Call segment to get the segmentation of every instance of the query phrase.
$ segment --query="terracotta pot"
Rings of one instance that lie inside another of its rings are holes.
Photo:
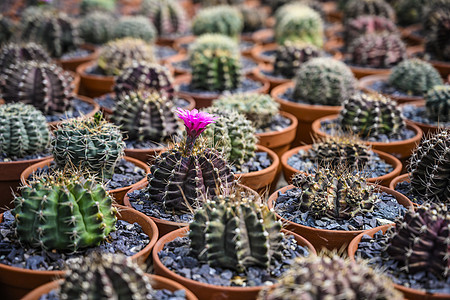
[[[43,284],[51,281],[56,278],[64,276],[65,272],[63,271],[42,271],[30,270],[16,267],[8,266],[4,264],[0,264],[0,289],[2,292],[2,296],[6,299],[19,299],[32,290]],[[134,260],[141,264],[144,264],[157,240],[158,236],[158,230],[156,224],[143,214],[127,207],[117,205],[118,209],[120,209],[120,214],[118,214],[118,219],[127,221],[129,223],[138,223],[142,228],[144,232],[148,235],[150,240],[148,245],[143,249],[131,257]],[[3,213],[0,216],[0,222],[2,222]]]
[[[406,140],[401,141],[389,142],[365,142],[366,144],[371,145],[373,149],[382,151],[393,155],[402,160],[409,158],[412,152],[419,143],[422,136],[422,130],[417,126],[411,123],[406,124],[407,129],[413,130],[416,133],[414,137]],[[334,120],[338,117],[337,113],[336,115],[332,115],[323,117],[314,121],[312,125],[312,129],[315,135],[319,137],[325,137],[328,135],[321,131],[321,122],[328,120]]]
[[[150,216],[146,216],[153,220],[158,227],[159,237],[160,238],[168,233],[190,225],[187,223],[181,223],[157,218]],[[238,183],[238,187],[242,188],[246,193],[248,195],[253,195],[255,198],[260,200],[260,195],[248,187]],[[134,187],[127,192],[130,193],[147,187],[147,182],[146,182]],[[128,194],[126,194],[124,198],[124,205],[130,208],[134,209],[130,203]]]
[[[350,231],[338,230],[331,230],[319,229],[295,223],[282,217],[276,212],[277,217],[283,222],[285,228],[303,236],[312,243],[316,250],[319,251],[323,248],[330,250],[337,249],[339,250],[348,245],[354,237],[365,231],[363,230]],[[414,207],[407,197],[398,192],[383,186],[376,185],[376,187],[380,189],[381,192],[385,192],[394,196],[398,202],[400,204],[408,208]],[[278,190],[271,195],[268,200],[268,204],[269,209],[273,209],[279,193],[283,193],[295,187],[293,185],[289,185]]]
[[[376,82],[388,82],[389,74],[383,74],[381,75],[374,75],[366,76],[360,79],[358,84],[359,88],[360,89],[367,93],[379,93],[381,92],[374,90],[371,86]],[[382,94],[394,100],[399,104],[406,103],[414,102],[418,101],[423,100],[423,96],[406,96],[408,95],[402,96],[394,95],[381,93]]]
[[[182,237],[186,235],[189,229],[188,227],[183,227],[185,228],[178,229],[162,237],[155,246],[152,254],[155,273],[178,282],[185,286],[190,290],[201,300],[247,300],[256,299],[259,292],[264,286],[248,287],[240,287],[220,286],[204,283],[186,278],[175,273],[164,266],[160,260],[158,254],[164,247],[164,245],[178,237]],[[301,236],[291,232],[283,230],[285,234],[294,236],[298,244],[307,247],[311,254],[316,254],[316,252],[310,243]]]
[[[265,55],[265,53],[270,51],[274,51],[279,47],[277,43],[273,43],[269,44],[263,45],[258,44],[253,47],[250,52],[254,60],[259,64],[263,63],[264,64],[272,64],[275,62],[275,58],[276,57],[272,56]]]
[[[53,161],[53,158],[51,158],[29,166],[21,173],[20,178],[22,184],[29,186],[28,181],[28,177],[39,168],[42,168],[46,166],[50,166]],[[123,203],[123,199],[126,193],[132,188],[146,182],[146,178],[144,175],[144,178],[133,184],[129,186],[107,191],[113,196],[116,203],[122,205]],[[134,164],[138,167],[144,170],[146,174],[150,173],[150,168],[147,164],[136,159],[130,157],[124,156],[123,159]]]
[[[196,104],[196,108],[200,108],[207,107],[211,106],[213,100],[219,98],[223,93],[217,93],[213,94],[209,92],[202,93],[186,92],[180,91],[178,95],[182,96],[186,95],[191,97],[195,100]],[[184,75],[180,75],[175,78],[175,85],[188,84],[191,82],[191,74],[186,74]],[[264,82],[262,86],[258,88],[253,90],[249,90],[248,92],[253,92],[260,93],[264,94],[268,92],[269,88],[269,82]],[[252,80],[256,80],[253,74],[247,74],[246,77]]]
[[[165,289],[170,291],[185,290],[186,294],[186,300],[198,300],[198,298],[190,291],[184,287],[180,284],[172,280],[157,275],[145,274],[150,280],[153,289],[158,290]],[[63,279],[58,279],[60,280],[53,281],[45,284],[33,290],[22,298],[22,300],[39,300],[42,295],[45,295],[54,290],[58,289],[60,285],[63,281]]]
[[[114,81],[114,76],[109,76],[89,74],[85,71],[88,69],[97,66],[97,61],[92,61],[79,65],[75,71],[80,75],[81,79],[81,89],[84,95],[91,97],[97,97],[109,93],[113,91]]]
[[[408,43],[412,45],[421,45],[425,43],[425,38],[417,33],[417,31],[421,29],[423,25],[419,24],[415,24],[408,26],[401,30],[401,34],[404,39],[407,40]]]
[[[428,135],[433,134],[444,128],[443,126],[439,127],[435,125],[432,125],[418,122],[407,119],[407,123],[416,125],[417,126],[423,131],[424,135]],[[412,105],[413,105],[417,107],[425,107],[426,103],[426,101],[424,100],[418,100],[420,101],[416,101],[413,103],[406,103]],[[405,105],[400,105],[400,109],[401,108]]]
[[[297,103],[285,100],[281,97],[287,89],[295,87],[293,82],[288,82],[290,83],[283,84],[276,87],[272,90],[271,95],[280,105],[280,110],[290,113],[296,117],[298,121],[298,124],[296,136],[293,146],[298,146],[304,143],[307,144],[312,144],[313,141],[311,137],[312,133],[312,123],[317,119],[329,115],[338,113],[342,108],[342,106],[333,106],[313,105],[301,103]]]
[[[450,294],[434,293],[429,293],[419,290],[406,287],[398,284],[394,284],[395,289],[396,289],[403,293],[405,299],[416,300],[446,299],[450,299]],[[381,226],[371,229],[367,230],[357,236],[353,239],[349,245],[348,250],[348,257],[353,261],[355,261],[355,255],[361,240],[364,235],[369,235],[367,236],[373,237],[375,233],[381,230],[384,234],[391,226],[395,226],[395,224],[390,224],[388,225]]]
[[[284,78],[273,76],[267,75],[269,74],[273,74],[274,67],[272,65],[264,64],[259,64],[257,68],[254,70],[254,74],[257,79],[262,82],[269,82],[270,86],[269,91],[278,86],[285,83],[292,82],[292,79]]]
[[[408,173],[397,176],[393,179],[388,187],[394,190],[398,183],[406,181],[406,182],[410,182],[410,174]]]
[[[86,63],[97,59],[99,54],[99,48],[93,45],[86,44],[82,44],[80,48],[84,50],[87,50],[91,52],[89,55],[81,57],[70,58],[66,59],[57,59],[56,62],[57,64],[61,65],[63,69],[75,72],[78,66],[84,63]]]
[[[384,161],[392,166],[394,170],[389,173],[382,176],[367,179],[367,182],[378,184],[388,187],[390,183],[393,179],[399,175],[402,169],[402,163],[398,159],[391,155],[377,150],[371,150],[375,153]],[[296,154],[301,150],[308,152],[312,147],[312,145],[305,145],[290,150],[283,155],[281,159],[281,162],[285,179],[289,184],[293,183],[290,180],[294,174],[300,172],[288,164],[288,159],[295,154]]]

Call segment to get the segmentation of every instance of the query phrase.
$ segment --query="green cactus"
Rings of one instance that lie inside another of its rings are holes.
[[[324,58],[314,58],[301,65],[294,80],[295,84],[293,95],[293,99],[297,101],[303,101],[310,104],[321,105],[336,106],[340,105],[353,94],[355,93],[357,81],[349,68],[343,62],[330,58],[322,57]]]
[[[157,31],[159,36],[181,35],[187,32],[189,26],[188,22],[188,18],[184,9],[177,1],[173,0],[144,0],[141,5],[141,9],[140,13],[148,17],[151,21],[155,27]]]
[[[410,95],[423,95],[435,85],[442,85],[443,83],[442,79],[438,71],[429,63],[419,59],[408,59],[403,61],[393,68],[391,73],[389,76],[388,81],[390,85]]]
[[[192,74],[191,85],[194,89],[198,89],[210,91],[223,91],[236,89],[240,86],[242,75],[242,68],[240,60],[240,55],[238,46],[236,42],[227,36],[215,34],[206,34],[196,39],[189,49],[189,63],[192,69]]]
[[[126,256],[117,254],[113,255],[108,253],[94,253],[89,256],[83,258],[82,261],[71,264],[70,268],[60,286],[59,292],[59,296],[61,300],[78,299],[116,299],[120,300],[129,299],[155,299],[151,296],[152,288],[149,278],[145,275],[143,270],[136,263]]]
[[[113,33],[114,22],[114,18],[111,14],[97,11],[93,11],[85,16],[80,22],[79,25],[80,37],[87,43],[96,44],[100,45],[105,43],[112,39]]]
[[[30,60],[46,62],[49,63],[51,60],[48,53],[39,45],[34,43],[27,43],[23,44],[9,43],[2,47],[0,51],[0,74],[4,73],[5,69],[14,64],[23,61],[30,61]]]
[[[14,25],[12,21],[8,18],[0,14],[0,46],[2,46],[8,42],[10,42],[9,41],[13,35],[13,29]]]
[[[83,248],[97,246],[108,237],[109,233],[115,229],[117,210],[112,206],[113,200],[102,185],[97,183],[94,177],[86,177],[77,173],[70,174],[56,171],[54,175],[45,175],[30,182],[30,186],[24,186],[21,191],[21,196],[17,196],[14,200],[15,208],[13,212],[15,219],[16,233],[20,242],[24,244],[49,250],[75,251]]]
[[[421,196],[424,201],[450,204],[450,128],[443,129],[423,140],[415,150],[410,159],[409,167],[411,182],[411,188],[414,193]]]
[[[318,168],[314,175],[303,173],[298,173],[293,176],[292,181],[293,185],[301,189],[301,193],[298,195],[299,207],[299,211],[307,211],[316,218],[326,217],[339,220],[344,219],[349,219],[357,215],[363,214],[372,211],[377,197],[374,193],[376,187],[367,183],[365,178],[358,174],[353,174],[353,172],[344,168]]]
[[[314,45],[308,44],[287,42],[283,45],[278,46],[275,52],[275,59],[273,73],[276,75],[280,75],[286,78],[293,78],[297,73],[301,65],[311,59],[323,56],[322,51]]]
[[[205,8],[199,11],[192,21],[192,31],[194,35],[198,36],[209,33],[214,34],[222,34],[237,39],[242,31],[243,25],[243,18],[238,9],[227,5],[222,5]]]
[[[283,275],[276,287],[263,289],[259,295],[258,300],[282,300],[305,299],[315,299],[319,300],[332,299],[344,299],[351,300],[366,299],[389,300],[399,300],[403,299],[402,294],[394,288],[392,281],[378,271],[371,268],[365,263],[359,261],[357,262],[342,258],[335,254],[327,255],[303,257],[296,258],[291,266],[290,270]]]
[[[426,106],[426,114],[429,119],[434,121],[443,123],[450,122],[450,85],[437,85],[430,89],[425,96]]]
[[[83,15],[87,14],[94,11],[98,11],[112,13],[115,11],[115,4],[116,0],[82,0],[80,6],[80,13]]]
[[[57,113],[63,113],[71,107],[71,101],[75,95],[72,75],[55,64],[33,61],[24,61],[9,66],[4,72],[0,83],[1,95],[6,103],[21,102],[27,104],[31,104],[47,115]]]
[[[247,119],[251,121],[254,127],[258,128],[262,128],[268,125],[279,112],[279,104],[270,95],[255,93],[234,93],[236,94],[224,95],[214,101],[212,106],[218,109],[230,111],[235,111],[246,116]]]
[[[153,48],[150,44],[145,43],[143,40],[131,38],[124,38],[109,42],[101,48],[99,57],[97,62],[100,69],[108,76],[120,75],[123,70],[132,65],[135,61],[140,62],[154,62],[156,61]]]
[[[142,16],[124,16],[119,19],[113,30],[113,38],[117,39],[126,38],[133,38],[140,39],[146,42],[151,43],[155,41],[157,37],[157,33],[156,29],[152,23],[146,17]]]
[[[174,104],[166,96],[162,95],[156,91],[141,90],[137,91],[130,91],[126,93],[121,93],[116,96],[116,105],[110,120],[120,127],[130,139],[140,141],[150,140],[157,142],[168,142],[172,137],[176,135],[179,128],[174,112]]]
[[[267,268],[276,261],[281,259],[284,248],[282,241],[284,236],[281,232],[282,224],[277,219],[275,213],[263,205],[258,204],[250,200],[233,194],[228,196],[220,195],[204,203],[202,208],[195,212],[194,219],[190,225],[189,237],[191,241],[190,249],[192,254],[198,256],[201,261],[205,261],[212,266],[242,271],[246,268],[254,266]]]
[[[84,118],[70,119],[61,123],[57,129],[53,132],[54,136],[52,140],[52,150],[54,159],[58,167],[62,169],[67,168],[78,168],[85,170],[102,178],[110,178],[114,172],[115,164],[123,157],[125,144],[122,140],[122,134],[117,126],[110,123],[103,119],[101,113],[97,113],[94,117],[88,118]]]
[[[391,5],[384,0],[348,0],[343,9],[343,19],[345,23],[360,16],[365,15],[371,15],[384,17],[391,20],[395,22],[396,18],[395,16],[395,12]]]
[[[5,155],[9,157],[13,156],[18,157],[42,152],[48,149],[50,142],[50,134],[45,117],[41,112],[30,105],[26,105],[22,103],[4,104],[0,106],[0,154]]]
[[[397,18],[399,25],[410,25],[420,23],[423,15],[423,8],[428,1],[424,0],[391,0],[390,2],[396,13]]]
[[[399,138],[402,130],[406,128],[405,121],[400,109],[397,107],[396,102],[380,94],[370,94],[359,93],[352,96],[343,103],[343,108],[339,113],[338,122],[343,130],[352,132],[357,134],[364,138],[376,138],[385,135],[390,138]]]

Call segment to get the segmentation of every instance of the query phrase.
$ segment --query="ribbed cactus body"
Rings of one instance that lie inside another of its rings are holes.
[[[192,21],[192,31],[194,35],[198,36],[209,33],[212,34],[222,34],[237,39],[241,32],[243,27],[243,19],[241,14],[237,8],[226,5],[220,5],[218,6],[208,7],[200,10]]]
[[[117,39],[126,38],[133,38],[140,39],[147,42],[151,43],[155,41],[157,36],[156,30],[154,26],[146,17],[142,16],[125,16],[120,18],[118,22],[114,27],[113,34],[113,38]]]
[[[95,44],[103,44],[107,42],[112,39],[114,23],[114,18],[112,14],[97,11],[93,11],[85,16],[80,22],[79,26],[80,36],[85,42]]]
[[[358,17],[364,15],[368,15],[381,16],[391,20],[395,21],[396,18],[394,9],[384,0],[348,0],[343,10],[344,16],[343,18],[346,22],[350,20]]]
[[[432,120],[438,122],[450,122],[450,85],[438,85],[430,89],[425,96],[427,117]]]
[[[68,110],[71,105],[71,101],[74,97],[73,77],[67,72],[57,65],[43,62],[29,61],[26,61],[11,65],[5,69],[2,82],[0,81],[2,96],[6,103],[19,102],[27,104],[31,104],[46,114],[62,113]]]
[[[310,59],[319,57],[323,55],[322,51],[318,48],[312,45],[308,44],[299,44],[288,42],[287,41],[284,45],[280,45],[276,50],[275,55],[275,59],[273,73],[276,75],[281,75],[287,78],[292,78],[296,75],[302,64],[310,60]]]
[[[350,45],[357,38],[366,34],[396,33],[398,33],[398,30],[394,22],[390,19],[381,16],[367,15],[363,15],[349,21],[345,24],[344,39],[346,46]]]
[[[114,228],[116,221],[116,210],[112,205],[113,200],[102,185],[95,182],[93,178],[85,178],[80,175],[70,175],[59,173],[54,175],[49,175],[39,178],[22,188],[21,197],[17,196],[14,200],[15,207],[14,212],[15,217],[16,233],[21,243],[49,250],[55,249],[60,250],[75,251],[82,248],[100,245]]]
[[[177,1],[173,0],[144,0],[141,5],[141,13],[149,18],[155,27],[157,31],[160,36],[177,35],[185,33],[188,29],[188,19],[186,13],[181,5]]]
[[[40,45],[33,43],[20,44],[10,43],[1,48],[0,53],[0,73],[1,75],[8,66],[24,61],[29,61],[31,60],[45,62],[49,63],[51,60],[48,54]]]
[[[47,150],[50,142],[50,134],[45,117],[41,112],[30,105],[27,105],[20,103],[0,105],[0,153],[9,156],[13,156],[22,157],[26,155],[38,153]]]
[[[240,270],[254,266],[266,268],[275,261],[281,259],[284,247],[282,243],[281,223],[277,220],[275,214],[266,207],[244,198],[235,200],[235,195],[229,196],[218,196],[203,204],[202,208],[195,213],[193,221],[190,225],[189,237],[191,241],[191,251],[194,255],[198,255],[199,259],[207,262],[212,266]]]

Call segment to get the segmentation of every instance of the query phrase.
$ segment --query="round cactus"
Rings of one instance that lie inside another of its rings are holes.
[[[343,11],[344,14],[343,19],[347,22],[351,20],[363,15],[371,15],[384,17],[391,20],[395,22],[396,18],[395,17],[395,12],[393,8],[384,0],[349,0],[345,5]]]
[[[15,218],[16,233],[21,243],[34,247],[38,247],[48,250],[68,250],[75,251],[83,248],[97,246],[108,237],[109,233],[115,229],[117,210],[112,206],[113,200],[102,185],[97,183],[95,178],[83,176],[77,173],[71,174],[56,172],[52,175],[45,175],[30,182],[30,186],[24,186],[21,191],[21,196],[14,199],[15,208],[13,214]]]
[[[431,5],[428,9],[423,26],[426,33],[426,52],[433,54],[438,60],[449,61],[450,59],[450,39],[448,38],[450,35],[450,1],[442,0],[438,1],[431,1]]]
[[[10,43],[1,48],[0,53],[0,74],[2,74],[7,67],[16,63],[23,61],[30,61],[30,60],[46,62],[50,62],[51,60],[48,53],[39,45],[34,43],[18,44],[14,43]]]
[[[442,78],[437,70],[430,64],[422,60],[416,59],[409,59],[403,61],[393,68],[388,80],[389,84],[394,87],[410,95],[423,95],[434,86],[437,85],[443,84]]]
[[[116,105],[112,116],[111,121],[120,127],[127,134],[130,139],[140,141],[149,140],[157,142],[166,142],[177,133],[178,125],[174,112],[173,103],[165,96],[155,91],[141,90],[135,92],[131,91],[124,93],[117,94]]]
[[[82,0],[80,4],[80,13],[83,15],[93,11],[98,11],[112,13],[115,11],[115,0]]]
[[[398,30],[394,22],[391,20],[381,16],[368,15],[364,15],[350,20],[345,24],[344,39],[346,46],[350,45],[354,40],[361,36],[368,34],[379,34],[384,33],[399,34]]]
[[[397,19],[399,24],[404,25],[409,25],[413,24],[420,23],[422,16],[423,8],[428,1],[424,0],[395,0],[391,2],[391,6],[392,5],[396,13]]]
[[[446,122],[450,122],[450,85],[438,85],[430,89],[425,96],[427,117],[431,120],[444,123]]]
[[[189,48],[189,63],[192,69],[192,74],[191,85],[194,89],[198,89],[212,91],[218,91],[233,90],[240,86],[241,82],[242,74],[239,49],[237,43],[227,36],[215,34],[205,34],[197,39],[193,45]]]
[[[104,12],[94,11],[85,16],[80,22],[79,26],[80,36],[86,43],[97,44],[103,44],[107,42],[112,39],[113,33],[114,21],[114,17],[110,14]]]
[[[123,70],[131,66],[135,61],[139,62],[143,61],[148,62],[155,62],[153,47],[142,40],[131,38],[124,38],[117,40],[108,42],[106,45],[101,48],[100,55],[97,62],[100,69],[107,75],[111,76],[116,75],[120,75]]]
[[[13,35],[13,26],[14,26],[11,20],[1,14],[0,15],[0,46],[2,46],[8,42],[11,38]]]
[[[144,0],[141,5],[141,9],[140,13],[148,17],[151,21],[155,27],[157,31],[160,36],[180,35],[186,33],[188,29],[188,24],[187,17],[186,13],[181,5],[177,1],[173,0]]]
[[[295,78],[295,85],[292,97],[298,101],[303,101],[311,104],[336,106],[341,105],[343,101],[349,98],[356,91],[356,80],[350,69],[343,63],[333,58],[314,58],[301,65]]]
[[[412,191],[417,194],[422,196],[425,201],[450,204],[450,129],[446,128],[423,140],[412,155],[410,161],[409,167]]]
[[[247,33],[252,33],[258,30],[263,28],[264,26],[267,15],[263,10],[257,9],[255,11],[255,8],[245,5],[240,5],[242,6],[239,6],[240,11],[243,17],[243,27],[242,32]]]
[[[403,299],[402,294],[395,289],[393,283],[385,276],[374,270],[364,263],[351,261],[333,254],[330,256],[320,256],[300,257],[295,260],[291,266],[291,269],[284,274],[276,287],[262,290],[259,295],[258,300],[278,300],[311,299],[321,300],[330,299],[338,299],[359,300],[357,299],[399,300]]]
[[[102,178],[110,178],[114,172],[115,164],[123,157],[125,144],[122,140],[122,134],[117,126],[110,123],[103,119],[101,113],[97,113],[94,117],[86,118],[70,119],[61,123],[59,127],[53,132],[54,136],[52,140],[52,150],[54,159],[58,167],[62,169],[67,168],[77,168],[85,170]]]
[[[278,7],[272,10],[276,22],[277,23],[287,14],[291,11],[298,9],[302,9],[302,7],[307,6],[315,11],[320,15],[322,19],[326,19],[326,13],[323,11],[322,6],[319,1],[315,0],[299,0],[295,1],[287,0],[274,0],[276,1],[269,0],[274,4],[267,4],[272,7],[276,5]],[[280,5],[277,5],[277,1],[278,3]]]
[[[281,259],[284,248],[282,241],[284,236],[281,232],[282,224],[277,219],[275,213],[263,205],[258,204],[251,200],[233,194],[226,196],[221,195],[205,202],[202,208],[195,212],[194,219],[190,225],[189,237],[191,241],[190,248],[192,253],[212,266],[242,271],[246,268],[254,266],[263,268],[267,268],[276,261]]]
[[[0,82],[0,87],[2,92],[2,96],[6,103],[18,102],[22,102],[26,104],[31,104],[46,114],[63,113],[71,106],[71,101],[74,97],[73,77],[67,72],[57,65],[43,62],[29,61],[25,61],[11,65],[4,71],[3,78]]]
[[[353,41],[349,46],[348,51],[350,62],[355,65],[360,66],[374,68],[391,68],[406,58],[406,47],[399,35],[393,34],[383,33],[381,34],[369,34],[361,36]]]
[[[430,33],[440,22],[446,16],[450,15],[450,1],[446,0],[434,0],[430,1],[426,1],[427,3],[423,6],[422,27],[426,33]]]
[[[118,22],[114,27],[113,32],[113,38],[117,39],[126,38],[126,37],[140,39],[147,42],[151,43],[155,41],[157,36],[157,32],[154,26],[146,17],[142,16],[125,16],[120,18]]]
[[[283,45],[278,46],[275,52],[275,59],[273,73],[276,75],[281,75],[287,78],[292,78],[296,75],[302,64],[310,60],[310,59],[319,57],[323,55],[322,51],[318,48],[314,46],[309,44],[287,42]]]
[[[4,104],[0,106],[0,154],[5,155],[9,157],[13,156],[20,157],[45,151],[48,147],[50,143],[50,134],[45,117],[41,112],[30,105],[26,105],[22,103]]]
[[[209,33],[222,34],[237,39],[241,32],[243,27],[243,18],[238,9],[227,5],[221,5],[212,7],[205,8],[199,11],[192,22],[192,31],[194,35],[198,36]]]

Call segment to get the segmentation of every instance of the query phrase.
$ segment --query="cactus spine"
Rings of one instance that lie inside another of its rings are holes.
[[[287,78],[293,78],[297,74],[299,69],[302,64],[310,60],[310,59],[319,57],[323,55],[321,50],[314,46],[309,44],[287,42],[283,45],[280,45],[276,50],[275,55],[275,59],[273,73],[276,75],[281,75]]]
[[[80,22],[79,26],[80,36],[85,42],[100,45],[105,43],[112,39],[114,23],[113,16],[107,13],[98,11],[93,11],[85,16]]]
[[[0,55],[0,74],[3,74],[6,69],[10,66],[17,63],[24,61],[38,61],[45,62],[49,63],[51,60],[48,54],[40,45],[33,43],[20,44],[10,43],[1,48]]]

